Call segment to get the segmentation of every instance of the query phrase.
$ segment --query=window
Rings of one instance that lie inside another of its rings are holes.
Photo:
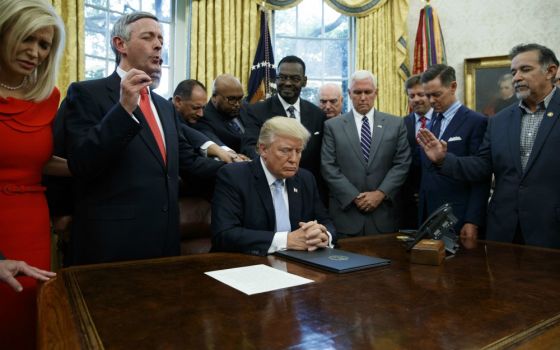
[[[172,49],[170,40],[172,27],[172,8],[171,0],[85,0],[85,71],[86,79],[94,79],[106,77],[115,70],[115,58],[110,45],[111,38],[110,34],[114,23],[121,15],[136,11],[143,11],[155,14],[158,18],[162,26],[164,39],[164,46],[162,52],[163,63],[162,68],[162,76],[160,85],[156,91],[163,96],[168,96],[172,91],[171,82],[170,53]]]
[[[354,23],[353,18],[343,15],[333,10],[321,0],[304,0],[296,7],[286,10],[274,11],[274,56],[276,64],[286,55],[295,55],[303,59],[306,64],[306,74],[308,78],[307,87],[302,90],[301,97],[317,104],[318,98],[318,89],[323,83],[331,82],[340,84],[343,91],[347,91],[347,79],[352,72],[353,62],[353,43]],[[347,99],[344,99],[344,110],[347,110]]]

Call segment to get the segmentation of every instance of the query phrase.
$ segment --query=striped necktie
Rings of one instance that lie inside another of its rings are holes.
[[[292,118],[296,118],[295,115],[295,107],[291,105],[287,108],[288,113],[289,113],[288,117]]]
[[[362,117],[361,138],[361,148],[364,158],[365,161],[368,162],[372,138],[371,137],[371,132],[369,122],[367,116]]]

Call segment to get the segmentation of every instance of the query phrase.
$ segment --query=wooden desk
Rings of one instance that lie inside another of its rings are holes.
[[[339,275],[315,269],[273,257],[259,257],[236,254],[208,254],[164,259],[75,267],[61,270],[56,279],[41,287],[39,298],[40,348],[97,349],[236,349],[457,349],[526,347],[527,348],[560,347],[560,251],[516,246],[491,242],[479,242],[477,247],[463,250],[440,266],[410,265],[406,252],[393,235],[344,240],[341,249],[392,259],[391,266]],[[265,263],[290,272],[317,281],[310,284],[272,292],[248,296],[205,275],[206,271]]]

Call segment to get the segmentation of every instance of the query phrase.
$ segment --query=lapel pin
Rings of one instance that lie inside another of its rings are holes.
[[[382,125],[377,125],[378,128],[382,128]]]
[[[298,193],[298,189],[294,187],[293,191],[295,192],[293,193]]]
[[[548,112],[547,115],[547,117],[553,117],[554,113],[552,112]]]

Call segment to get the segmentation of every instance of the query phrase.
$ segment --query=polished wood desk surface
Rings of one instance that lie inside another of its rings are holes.
[[[163,259],[74,267],[61,270],[56,279],[44,284],[39,293],[39,335],[41,348],[96,349],[431,349],[528,348],[560,347],[560,251],[479,241],[476,247],[464,249],[438,267],[409,264],[409,255],[393,235],[342,240],[339,245],[345,250],[392,259],[390,266],[343,274],[330,273],[271,256],[265,257],[218,253]],[[206,276],[203,272],[264,263],[316,281],[310,284],[249,296]]]

